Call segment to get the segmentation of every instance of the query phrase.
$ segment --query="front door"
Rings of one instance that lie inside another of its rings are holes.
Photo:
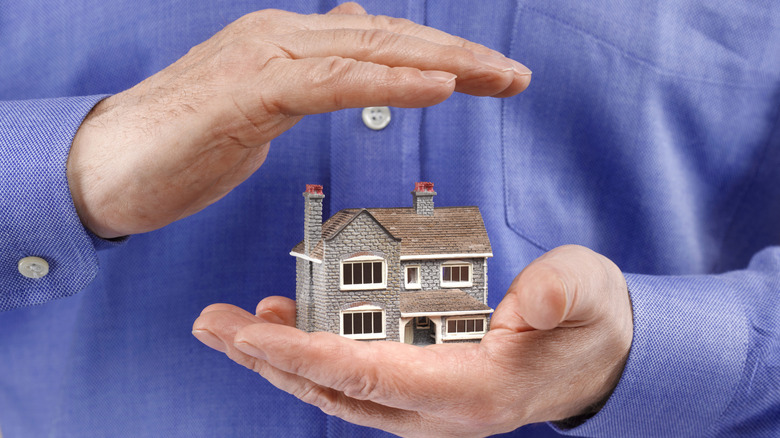
[[[408,344],[412,344],[414,340],[414,336],[413,327],[414,320],[409,320],[406,324],[404,328],[404,343]]]

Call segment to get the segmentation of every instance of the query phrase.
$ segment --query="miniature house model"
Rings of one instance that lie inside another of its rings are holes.
[[[487,258],[493,255],[479,207],[433,207],[433,183],[417,183],[413,192],[413,207],[395,208],[343,209],[322,223],[323,186],[307,184],[305,193],[304,240],[294,247],[290,254],[296,257],[297,328],[310,332],[325,331],[360,340],[394,340],[407,343],[426,344],[449,342],[479,341],[488,330],[488,316],[493,310],[487,306]]]

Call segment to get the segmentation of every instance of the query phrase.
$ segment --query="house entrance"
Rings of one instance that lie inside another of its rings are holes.
[[[420,345],[425,345],[434,344],[436,340],[435,332],[436,328],[435,324],[427,317],[416,317],[408,321],[405,327],[404,334],[404,342],[409,344]]]

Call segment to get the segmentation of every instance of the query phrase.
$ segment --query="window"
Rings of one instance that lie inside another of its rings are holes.
[[[383,259],[376,257],[364,257],[356,257],[342,262],[341,279],[341,289],[347,290],[368,289],[380,289],[386,287],[385,263]]]
[[[405,289],[421,289],[420,276],[420,266],[406,266]]]
[[[464,318],[451,318],[447,320],[446,329],[446,337],[451,338],[465,338],[482,337],[485,332],[485,318],[481,316],[480,317]]]
[[[442,270],[441,283],[442,287],[470,287],[472,284],[471,275],[471,265],[466,263],[460,263],[456,264],[448,264],[442,265]]]
[[[358,308],[343,311],[341,323],[341,334],[347,337],[358,339],[380,339],[385,338],[385,328],[384,311],[379,308],[371,306],[362,306]]]

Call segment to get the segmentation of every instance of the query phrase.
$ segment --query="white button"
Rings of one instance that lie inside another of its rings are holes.
[[[367,107],[362,110],[362,118],[365,125],[372,130],[382,130],[388,125],[391,119],[391,113],[389,107],[383,106],[385,107]]]
[[[18,262],[18,269],[21,274],[26,277],[35,279],[43,277],[49,273],[49,266],[45,259],[38,257],[32,257],[25,257]]]

